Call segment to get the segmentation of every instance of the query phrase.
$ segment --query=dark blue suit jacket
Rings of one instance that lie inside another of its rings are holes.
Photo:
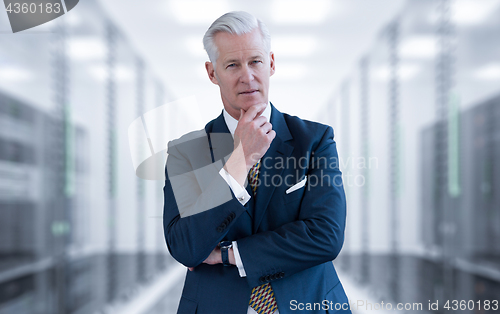
[[[164,227],[165,237],[169,251],[176,260],[188,267],[195,267],[194,271],[188,271],[178,313],[246,314],[252,288],[270,282],[275,294],[280,314],[300,312],[302,308],[309,313],[351,313],[347,308],[348,300],[332,263],[339,253],[343,244],[346,213],[346,203],[332,127],[282,114],[272,105],[271,123],[277,135],[262,160],[259,177],[260,183],[256,194],[244,207],[230,191],[228,200],[221,204],[217,204],[195,214],[181,216],[178,203],[199,205],[204,203],[204,196],[217,195],[227,184],[217,172],[233,147],[232,139],[214,144],[214,134],[230,134],[222,114],[206,125],[202,136],[185,136],[169,143],[165,186]],[[236,240],[247,277],[240,277],[236,266],[208,265],[202,263],[221,240]],[[175,184],[173,179],[187,173],[193,174],[186,176],[192,180],[190,184],[179,183],[179,190],[189,190],[190,200],[181,200],[174,197]],[[219,164],[209,179],[193,173],[216,164],[218,160]],[[306,186],[288,194],[284,192],[305,177],[309,177]]]

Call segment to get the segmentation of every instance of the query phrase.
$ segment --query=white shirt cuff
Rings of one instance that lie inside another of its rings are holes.
[[[237,241],[232,241],[233,252],[234,254],[236,265],[238,269],[241,278],[242,277],[246,277],[246,273],[244,269],[242,261],[238,250]]]
[[[223,168],[219,171],[219,173],[229,186],[237,199],[243,206],[250,200],[250,196],[248,192]]]

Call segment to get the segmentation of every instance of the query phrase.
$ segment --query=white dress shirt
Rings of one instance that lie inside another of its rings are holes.
[[[242,205],[244,205],[249,201],[251,197],[245,188],[240,185],[223,167],[219,173],[222,177],[227,183],[231,189],[235,196]],[[237,241],[233,241],[233,251],[237,268],[241,277],[246,277],[246,273],[238,250]],[[224,108],[223,112],[223,116],[227,126],[234,139],[234,133],[236,129],[238,124],[238,120],[234,119]],[[265,117],[269,123],[271,116],[271,106],[269,102],[265,109],[262,113],[261,116]],[[246,314],[258,314],[255,310],[249,306]],[[275,310],[274,314],[279,314],[279,310]]]

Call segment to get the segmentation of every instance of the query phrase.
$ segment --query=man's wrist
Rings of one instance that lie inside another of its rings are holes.
[[[229,174],[243,187],[249,170],[249,168],[247,167],[243,151],[240,146],[233,151],[230,158],[226,162],[224,167]]]
[[[216,249],[217,251],[218,249],[218,254],[216,255],[218,258],[217,263],[221,264],[222,262],[223,264],[222,259],[222,252],[218,246]]]
[[[235,260],[233,248],[230,248],[228,251],[229,264],[230,263],[232,265],[236,265],[236,261]]]

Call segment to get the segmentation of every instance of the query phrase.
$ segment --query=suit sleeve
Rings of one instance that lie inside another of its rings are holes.
[[[222,161],[194,169],[192,165],[192,159],[197,157],[181,153],[177,146],[169,143],[167,165],[165,170],[166,178],[164,190],[164,212],[163,219],[165,240],[170,253],[179,262],[188,267],[194,267],[202,263],[227,233],[233,223],[246,209],[235,197],[228,185],[219,174],[222,165]]]
[[[328,127],[314,151],[314,167],[309,166],[308,179],[297,220],[283,225],[275,230],[263,232],[238,240],[238,249],[246,272],[248,284],[252,287],[258,286],[270,281],[286,277],[309,268],[335,259],[343,245],[346,214],[346,202],[341,173],[338,167],[338,162],[332,163],[332,161],[338,161],[338,157],[332,128]]]

